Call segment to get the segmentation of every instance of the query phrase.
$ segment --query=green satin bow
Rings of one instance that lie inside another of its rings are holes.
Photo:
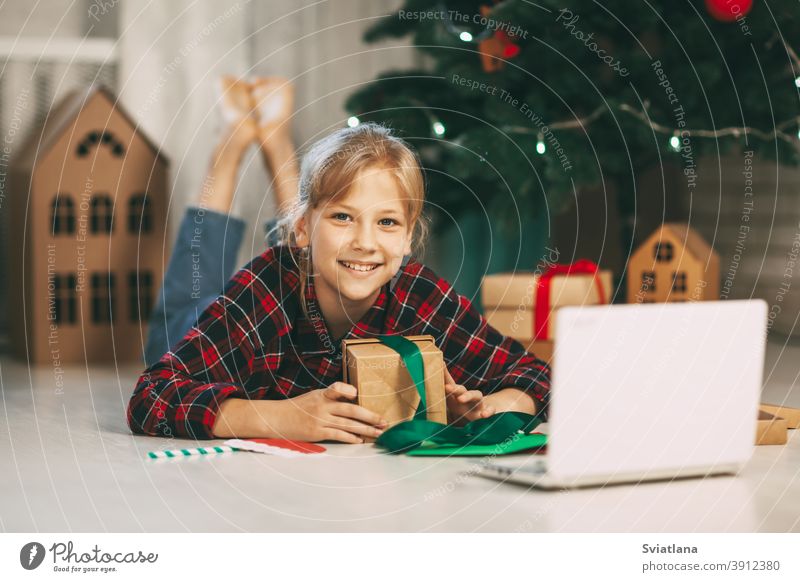
[[[424,367],[421,353],[414,342],[398,335],[378,335],[378,339],[400,355],[420,396],[420,403],[412,420],[402,422],[387,430],[377,438],[376,444],[387,449],[391,453],[405,453],[418,456],[429,455],[481,455],[504,454],[546,445],[546,436],[541,434],[526,434],[540,424],[541,419],[537,416],[519,412],[504,412],[470,422],[462,427],[457,427],[426,420],[426,401]]]

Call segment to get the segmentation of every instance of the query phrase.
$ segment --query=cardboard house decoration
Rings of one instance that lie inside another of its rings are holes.
[[[628,266],[627,281],[627,303],[677,302],[701,300],[715,300],[719,298],[720,271],[720,261],[718,255],[695,230],[684,223],[665,223],[648,237],[631,256]]]
[[[54,365],[85,362],[141,361],[147,323],[163,276],[168,162],[106,88],[94,87],[67,95],[32,134],[11,165],[11,273],[11,339],[15,354],[34,363]]]

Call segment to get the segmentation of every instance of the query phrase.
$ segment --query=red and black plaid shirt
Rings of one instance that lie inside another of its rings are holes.
[[[212,429],[221,402],[230,397],[257,399],[281,399],[294,397],[342,380],[341,347],[329,334],[317,302],[312,278],[308,280],[306,291],[308,317],[303,314],[299,299],[300,275],[285,246],[271,247],[232,277],[221,296],[203,312],[196,324],[178,344],[140,377],[128,407],[128,423],[133,432],[154,435],[213,439]],[[507,386],[525,390],[535,398],[541,417],[546,418],[549,389],[549,367],[518,343],[490,326],[466,297],[457,294],[450,284],[413,258],[404,265],[392,281],[383,287],[374,304],[344,338],[372,337],[379,334],[432,335],[455,382],[487,394]]]

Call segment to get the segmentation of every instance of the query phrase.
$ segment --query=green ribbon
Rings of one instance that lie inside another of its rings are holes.
[[[541,417],[519,412],[504,412],[470,422],[461,427],[453,426],[426,420],[426,403],[423,360],[418,347],[413,341],[397,335],[378,335],[378,339],[385,345],[398,352],[407,368],[420,396],[420,404],[412,420],[399,423],[381,434],[376,441],[376,445],[386,448],[391,453],[405,452],[412,455],[480,455],[503,454],[543,446],[546,442],[546,435],[525,435],[541,423]]]
[[[497,444],[489,445],[431,445],[424,443],[418,447],[405,452],[410,456],[497,456],[538,449],[546,445],[547,441],[547,435],[539,433],[526,434],[518,433]]]
[[[478,455],[504,454],[546,445],[546,436],[541,434],[527,435],[542,421],[537,417],[529,414],[517,412],[501,412],[490,417],[476,420],[468,423],[461,428],[431,421],[412,420],[399,423],[387,430],[378,437],[376,444],[387,449],[390,453],[429,454],[435,449],[443,454]],[[426,453],[414,451],[419,448]]]
[[[425,385],[424,365],[422,356],[418,346],[412,341],[400,335],[379,335],[378,338],[382,343],[397,352],[401,357],[417,390],[420,397],[420,402],[414,416],[414,420],[425,420],[427,416],[427,407]]]

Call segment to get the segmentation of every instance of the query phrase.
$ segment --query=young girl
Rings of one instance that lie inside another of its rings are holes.
[[[234,276],[221,295],[206,309],[183,339],[140,377],[129,405],[128,422],[134,433],[197,438],[233,437],[276,437],[310,441],[331,440],[353,443],[382,434],[386,420],[356,404],[357,388],[342,382],[341,340],[387,334],[432,335],[445,358],[448,418],[455,424],[505,411],[517,411],[546,416],[549,382],[549,367],[518,343],[494,330],[468,301],[444,280],[409,255],[424,241],[426,225],[423,215],[424,185],[418,159],[411,149],[382,126],[366,124],[339,130],[316,143],[303,159],[297,201],[278,225],[283,243],[269,248]]]

